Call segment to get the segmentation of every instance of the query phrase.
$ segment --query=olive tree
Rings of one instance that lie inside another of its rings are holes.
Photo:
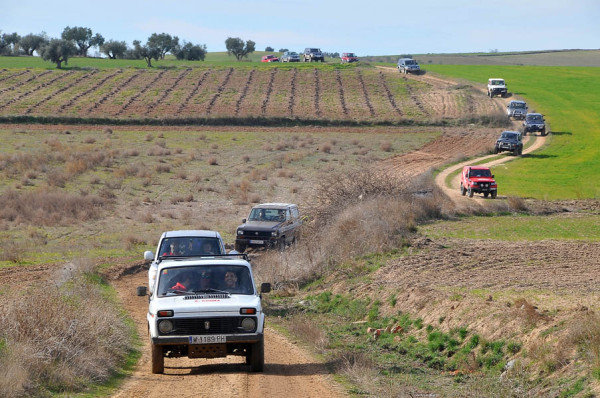
[[[39,52],[40,48],[48,43],[48,39],[45,33],[42,33],[38,35],[34,34],[30,34],[23,36],[19,42],[20,49],[27,55],[32,56],[35,50]]]
[[[166,53],[170,52],[178,47],[179,47],[179,40],[177,36],[172,37],[172,36],[166,33],[156,34],[158,33],[154,33],[147,39],[147,46],[151,48],[155,51],[158,51],[160,59],[164,59]]]
[[[127,50],[127,45],[125,41],[118,41],[110,40],[100,46],[101,52],[105,54],[109,59],[115,59],[124,57]]]
[[[0,36],[0,54],[11,54],[16,55],[19,42],[21,38],[15,31],[15,33],[9,34],[5,33]]]
[[[255,51],[255,42],[251,40],[246,41],[246,43],[240,38],[234,38],[228,37],[225,42],[226,48],[229,55],[234,55],[239,62],[243,57],[247,57],[247,55]]]
[[[51,39],[49,43],[42,47],[40,51],[41,55],[44,60],[49,61],[56,63],[58,69],[62,69],[60,68],[63,61],[66,65],[68,62],[68,58],[72,56],[77,54],[77,49],[73,43],[69,40],[59,39]]]
[[[148,67],[152,67],[152,62],[151,64],[152,59],[158,60],[160,57],[160,51],[157,47],[152,47],[147,43],[143,46],[139,40],[134,40],[133,43],[134,47],[133,54],[135,58],[143,58],[146,62]]]
[[[90,47],[96,46],[100,47],[104,42],[105,40],[102,35],[99,34],[93,35],[91,28],[79,27],[72,27],[67,26],[64,30],[61,35],[62,39],[67,40],[71,40],[79,47],[78,54],[82,56],[87,57],[87,52]]]
[[[173,50],[175,55],[178,60],[195,60],[204,61],[207,51],[206,45],[194,45],[188,42],[182,46],[178,46],[177,49]]]

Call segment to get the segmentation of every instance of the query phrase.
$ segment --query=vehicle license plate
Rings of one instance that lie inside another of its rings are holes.
[[[218,335],[203,335],[199,336],[189,336],[189,343],[192,344],[207,344],[226,343],[226,336]]]
[[[262,240],[250,240],[250,244],[264,244],[264,241]]]

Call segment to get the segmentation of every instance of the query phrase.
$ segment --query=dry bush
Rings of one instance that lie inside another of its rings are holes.
[[[534,326],[541,320],[545,319],[545,316],[537,311],[537,307],[534,306],[525,299],[517,299],[514,303],[514,307],[517,312],[517,315],[525,321],[529,325]]]
[[[507,199],[508,204],[510,208],[514,211],[525,212],[529,210],[525,200],[519,197],[509,196]]]
[[[124,152],[124,156],[129,157],[135,157],[139,156],[139,151],[136,149],[128,149]]]
[[[86,137],[83,142],[87,144],[94,144],[96,141],[96,139],[92,137]]]
[[[216,144],[212,144],[211,147],[211,149],[216,150],[219,148],[218,144],[214,143]]]
[[[150,156],[161,156],[159,157],[167,156],[171,155],[171,151],[157,144],[148,150],[147,155]]]
[[[105,134],[108,135],[109,135],[113,134],[113,130],[110,128],[105,128],[104,131]]]
[[[391,152],[393,148],[391,142],[387,141],[385,141],[380,144],[380,149],[385,152]]]
[[[329,346],[330,342],[328,337],[322,327],[313,320],[302,315],[292,316],[287,325],[287,330],[293,335],[314,346],[320,353],[324,353]]]
[[[53,170],[47,174],[47,178],[46,181],[49,186],[54,187],[60,188],[64,188],[68,180],[69,176],[68,174],[62,171],[58,170]]]
[[[136,236],[131,235],[127,235],[124,240],[125,244],[125,248],[126,250],[130,250],[134,249],[138,246],[147,244],[146,243],[146,242],[140,239]]]
[[[331,145],[326,143],[326,144],[321,145],[320,150],[321,152],[326,153],[331,153],[332,147]]]
[[[154,222],[154,215],[150,212],[145,212],[141,214],[140,219],[141,222],[150,224]]]
[[[596,370],[600,369],[600,316],[593,311],[585,310],[575,319],[570,322],[568,341],[571,345],[575,345],[584,357],[590,364],[592,368]]]
[[[95,185],[97,185],[101,183],[101,179],[97,176],[92,176],[90,180],[90,184]]]
[[[287,149],[287,146],[285,142],[284,142],[281,141],[276,144],[275,145],[275,150],[280,151]]]
[[[169,165],[160,163],[159,164],[155,166],[155,171],[158,173],[166,173],[170,172],[171,168]]]
[[[380,372],[378,371],[376,363],[365,354],[361,352],[342,352],[336,361],[337,365],[336,367],[338,372],[349,378],[351,382],[360,387],[363,392],[368,391],[369,395],[373,394],[376,395],[380,381]]]
[[[244,155],[242,158],[242,160],[246,163],[248,163],[250,160],[250,156],[248,155]]]
[[[84,221],[96,219],[101,215],[103,209],[108,207],[107,201],[93,195],[81,196],[58,191],[33,190],[24,192],[8,191],[0,196],[0,219],[8,220],[16,224],[47,225],[45,226],[64,225],[79,221]]]
[[[170,201],[172,205],[173,204],[174,204],[186,202],[193,202],[194,200],[194,198],[192,194],[189,194],[185,195],[181,195],[172,197]]]
[[[209,165],[218,165],[218,162],[216,157],[210,157],[207,162],[208,162]]]
[[[181,154],[183,153],[183,149],[181,148],[175,148],[175,150],[174,150],[176,154]]]
[[[145,137],[145,141],[150,142],[154,140],[154,136],[150,133],[148,133]]]
[[[3,326],[0,337],[4,347],[0,356],[0,389],[2,396],[50,396],[52,392],[75,392],[83,390],[88,384],[106,381],[123,362],[128,352],[133,349],[132,326],[127,324],[121,314],[106,297],[98,286],[89,283],[82,270],[68,269],[50,284],[35,287],[36,291],[43,291],[45,294],[24,294],[19,290],[4,295],[0,305],[0,322]],[[61,279],[66,279],[66,283],[61,283]]]
[[[18,263],[22,261],[26,251],[24,246],[20,243],[7,239],[2,239],[0,242],[0,261],[5,261],[9,262]]]
[[[265,151],[269,152],[273,150],[272,149],[271,145],[267,144],[265,144],[262,149]]]
[[[186,180],[187,178],[187,173],[183,170],[181,170],[176,173],[175,177],[182,180]]]
[[[248,201],[251,203],[258,203],[262,202],[262,200],[261,196],[257,193],[253,193],[248,195]]]

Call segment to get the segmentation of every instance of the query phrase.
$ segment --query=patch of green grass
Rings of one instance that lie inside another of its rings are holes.
[[[494,222],[482,222],[481,217],[462,218],[460,222],[452,221],[444,221],[420,226],[419,231],[433,238],[445,237],[491,239],[513,241],[537,241],[546,239],[563,240],[576,240],[596,242],[600,241],[600,215],[587,215],[583,217],[576,214],[553,216],[533,216],[520,214],[507,216],[494,217]]]
[[[594,198],[600,197],[600,187],[596,182],[596,173],[600,168],[600,110],[598,103],[600,96],[600,69],[588,67],[497,66],[486,65],[428,65],[427,69],[434,72],[479,83],[485,85],[489,77],[501,77],[505,79],[510,92],[523,97],[528,102],[530,111],[536,111],[544,114],[552,132],[548,138],[550,145],[537,152],[495,168],[494,172],[503,192],[510,195],[543,199]]]

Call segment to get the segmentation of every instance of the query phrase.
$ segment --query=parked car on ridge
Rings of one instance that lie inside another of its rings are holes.
[[[271,54],[269,55],[262,56],[261,61],[262,62],[269,62],[267,63],[274,62],[279,62],[279,58],[274,55]]]
[[[297,52],[293,52],[287,51],[289,52],[284,52],[282,56],[280,58],[280,62],[300,62],[300,57],[298,53]]]

